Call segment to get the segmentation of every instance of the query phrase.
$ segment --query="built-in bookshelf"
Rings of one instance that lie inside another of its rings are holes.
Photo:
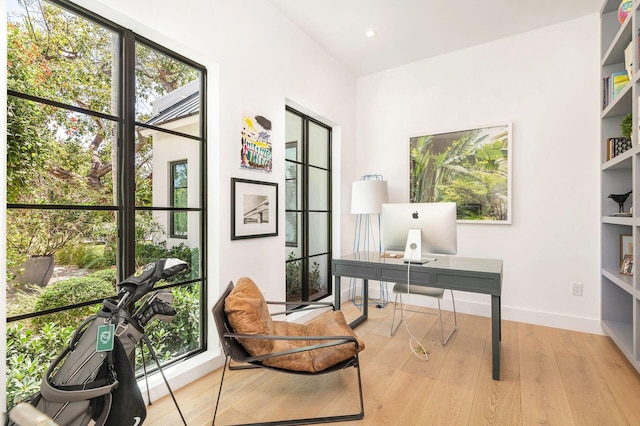
[[[602,97],[600,150],[601,155],[601,320],[603,328],[640,373],[640,269],[637,273],[635,268],[621,268],[624,254],[630,254],[637,260],[640,246],[640,207],[635,209],[640,199],[640,157],[638,107],[640,100],[640,69],[637,62],[640,57],[640,0],[634,0],[631,11],[622,24],[619,20],[618,10],[622,0],[604,0],[601,12],[601,81]],[[619,212],[619,204],[612,198],[608,198],[610,194],[624,194],[633,191],[622,205],[623,214]],[[623,134],[623,122],[630,121],[631,134],[627,139]]]

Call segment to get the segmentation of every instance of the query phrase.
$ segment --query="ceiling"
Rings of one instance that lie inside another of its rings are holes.
[[[536,29],[600,12],[603,0],[343,0],[268,0],[279,10],[355,75],[360,76]],[[372,28],[377,35],[370,38],[364,37],[364,32]]]

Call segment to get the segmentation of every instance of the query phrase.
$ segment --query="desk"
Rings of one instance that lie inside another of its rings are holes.
[[[421,265],[412,264],[410,268],[410,280],[412,285],[419,285],[486,294],[491,295],[492,350],[493,380],[499,380],[500,376],[501,309],[502,260],[493,259],[467,258],[455,256],[433,256],[438,260]],[[364,299],[362,305],[362,315],[349,325],[353,328],[366,320],[368,315],[368,280],[382,281],[400,283],[407,283],[407,266],[401,258],[394,258],[382,257],[379,253],[369,252],[351,254],[332,260],[332,272],[335,284],[335,307],[340,310],[341,302],[340,277],[358,278],[363,279]]]

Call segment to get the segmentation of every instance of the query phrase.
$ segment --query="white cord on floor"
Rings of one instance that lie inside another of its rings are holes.
[[[410,260],[407,264],[407,303],[401,301],[401,309],[403,318],[403,322],[408,333],[410,337],[409,340],[409,345],[414,356],[421,360],[428,361],[429,359],[428,351],[424,346],[411,332],[408,326],[408,322],[406,318],[406,304],[408,304],[410,292],[410,267],[411,263]],[[410,259],[413,258],[413,250],[411,253]]]

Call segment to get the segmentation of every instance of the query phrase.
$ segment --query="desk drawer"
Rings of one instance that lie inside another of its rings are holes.
[[[500,282],[496,277],[490,276],[482,276],[478,274],[465,274],[460,272],[448,271],[444,272],[438,271],[434,273],[435,285],[439,287],[448,288],[465,291],[490,294],[495,295],[500,295]]]
[[[332,265],[332,274],[335,276],[341,276],[377,280],[377,264],[372,264],[349,262],[342,263],[338,261],[334,261]]]
[[[407,283],[407,268],[395,266],[395,267],[380,266],[380,281],[400,283]],[[432,272],[423,269],[413,268],[410,271],[411,284],[429,285],[432,281]]]

